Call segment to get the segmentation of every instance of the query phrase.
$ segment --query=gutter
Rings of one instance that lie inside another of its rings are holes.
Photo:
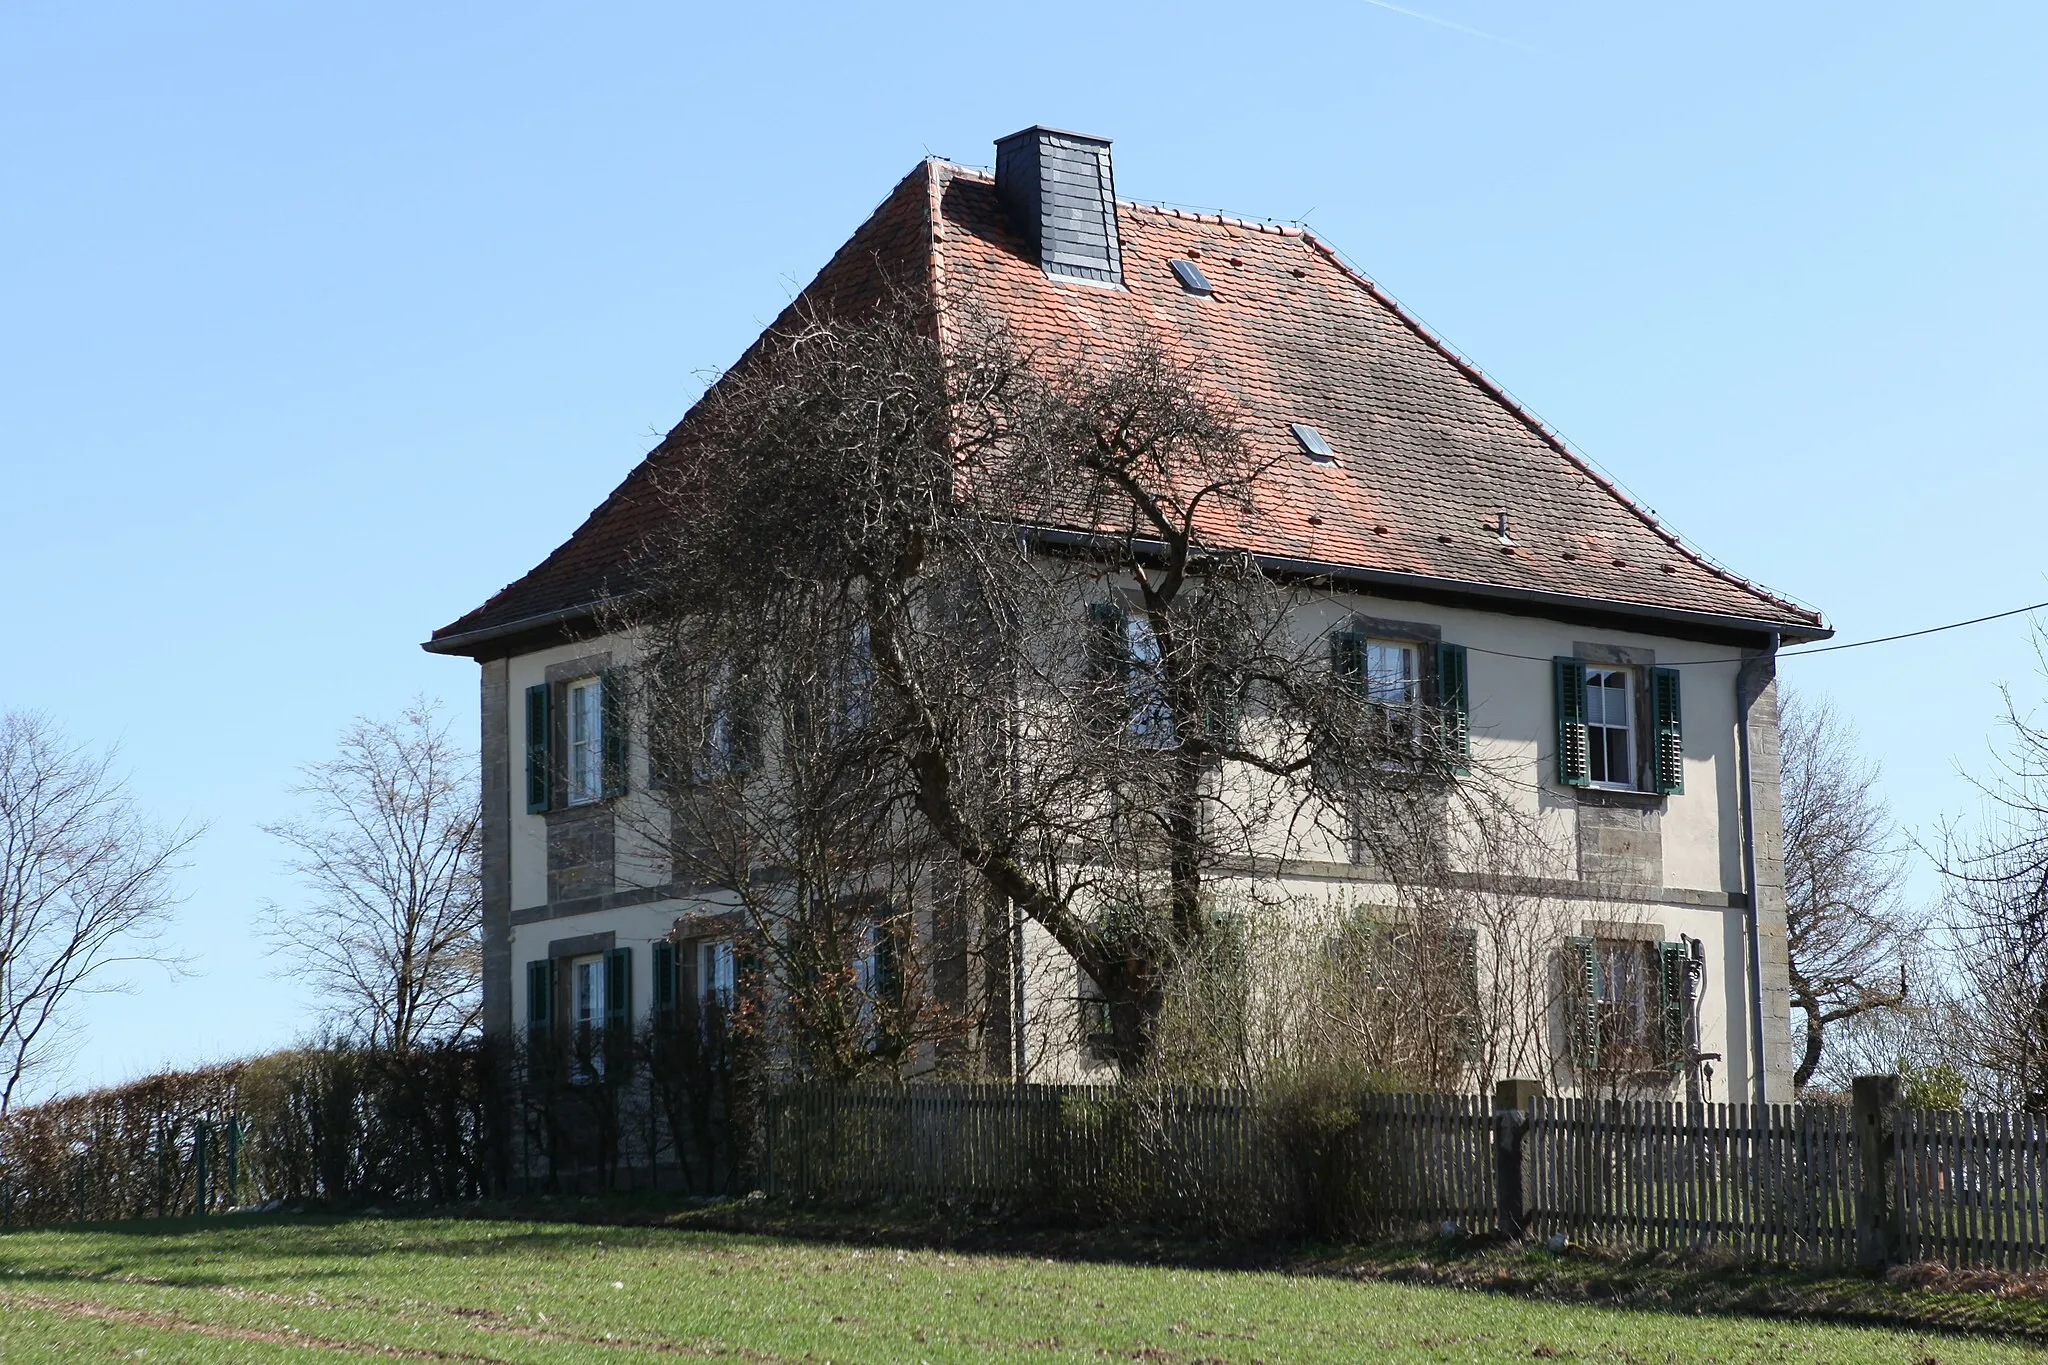
[[[530,630],[592,616],[598,610],[595,602],[518,619],[511,622],[442,637],[436,637],[421,643],[420,648],[431,653],[457,655],[468,653],[471,646],[523,633]]]
[[[1794,644],[1830,639],[1836,632],[1823,625],[1787,627],[1785,622],[1725,614],[1653,606],[1580,595],[1481,583],[1430,575],[1364,568],[1338,562],[1257,554],[1257,561],[1279,576],[1326,579],[1360,586],[1451,594],[1538,607],[1591,611],[1701,628],[1747,632],[1770,636],[1773,654],[1784,636]],[[475,645],[594,615],[597,605],[592,603],[521,618],[514,621],[429,640],[420,645],[428,653],[465,655]],[[1044,528],[1024,528],[1024,534],[1047,545],[1086,549],[1113,543],[1164,552],[1162,542]]]
[[[1780,636],[1772,630],[1768,649],[1739,668],[1735,684],[1738,719],[1739,775],[1742,828],[1743,873],[1748,902],[1745,922],[1749,993],[1753,1103],[1767,1104],[1763,982],[1761,961],[1759,879],[1754,802],[1754,759],[1750,720],[1751,710],[1761,695],[1761,687],[1752,690],[1752,681],[1767,668],[1773,677]]]
[[[1772,637],[1774,653],[1781,636],[1791,636],[1794,644],[1833,638],[1834,630],[1821,624],[1790,626],[1785,622],[1726,614],[1660,607],[1564,593],[1489,584],[1422,574],[1364,568],[1337,562],[1259,554],[1254,559],[1281,576],[1327,578],[1334,581],[1367,586],[1444,593],[1543,607],[1576,609],[1707,628],[1748,632]],[[1111,543],[1130,544],[1142,550],[1165,550],[1162,542],[1033,527],[1026,534],[1047,544],[1083,549]]]

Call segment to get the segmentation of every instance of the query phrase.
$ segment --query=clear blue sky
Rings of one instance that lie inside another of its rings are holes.
[[[2037,4],[1507,3],[872,5],[13,2],[0,13],[0,544],[8,558],[0,706],[46,709],[81,740],[118,745],[143,803],[166,820],[205,820],[179,929],[202,975],[94,1004],[77,1082],[277,1046],[310,1026],[310,1011],[249,935],[260,902],[293,894],[258,823],[288,810],[287,784],[351,716],[434,694],[473,732],[474,666],[421,653],[416,643],[536,561],[576,524],[922,154],[987,164],[993,138],[1037,121],[1111,135],[1122,194],[1311,224],[1687,535],[1738,570],[1820,607],[1852,639],[2048,598],[2044,440],[2036,406],[2048,360],[2043,178],[2048,8]],[[2003,679],[2041,695],[2020,621],[1787,666],[1855,718],[1909,825],[1969,804],[1954,765],[1979,759]]]

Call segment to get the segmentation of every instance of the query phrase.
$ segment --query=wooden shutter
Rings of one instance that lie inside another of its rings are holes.
[[[1090,682],[1096,685],[1089,698],[1087,720],[1092,731],[1099,736],[1116,735],[1129,724],[1129,657],[1125,611],[1115,602],[1091,602],[1087,609],[1086,658]]]
[[[1234,748],[1238,746],[1241,723],[1241,693],[1238,680],[1220,672],[1210,674],[1203,690],[1203,717],[1205,734],[1213,742],[1223,747]]]
[[[552,727],[551,714],[551,685],[544,683],[526,688],[526,763],[527,809],[529,813],[545,812],[551,807],[553,766],[551,750]]]
[[[550,959],[537,959],[527,963],[527,1027],[530,1045],[543,1042],[551,1035],[554,1009],[555,983],[555,963]]]
[[[1666,942],[1659,945],[1659,969],[1662,1031],[1661,1046],[1663,1063],[1672,1072],[1683,1071],[1687,1058],[1687,972],[1689,955],[1683,943]]]
[[[658,940],[651,947],[652,979],[652,1008],[657,1023],[665,1023],[674,1019],[679,993],[678,955],[675,945],[665,940]]]
[[[1455,1021],[1457,1058],[1462,1065],[1470,1066],[1479,1060],[1480,1040],[1478,953],[1478,933],[1475,927],[1461,926],[1449,930],[1450,964],[1455,972],[1459,999]]]
[[[1575,1065],[1586,1075],[1598,1069],[1600,1052],[1598,1005],[1598,960],[1595,940],[1589,937],[1572,936],[1566,939],[1564,965],[1567,976],[1566,1005],[1568,1013],[1568,1032]]]
[[[1363,687],[1367,678],[1366,655],[1366,636],[1354,631],[1340,630],[1330,635],[1332,671],[1339,678]]]
[[[608,1029],[616,1031],[630,1029],[633,1020],[631,990],[632,979],[631,964],[631,949],[627,947],[616,947],[606,951],[604,958],[605,984],[605,1024]]]
[[[1586,671],[1584,663],[1574,658],[1560,657],[1554,659],[1557,781],[1565,786],[1584,786],[1589,784],[1588,741],[1585,713]]]
[[[633,1023],[631,948],[615,947],[604,954],[605,990],[605,1029],[603,1041],[606,1077],[620,1081],[629,1073],[632,1061]]]
[[[624,795],[627,789],[628,719],[623,683],[616,671],[608,669],[601,674],[601,734],[603,755],[602,796],[612,798]]]
[[[1464,645],[1439,643],[1437,647],[1437,682],[1440,735],[1440,758],[1450,773],[1457,775],[1469,775],[1471,754],[1469,712],[1468,651]]]
[[[1650,671],[1653,717],[1654,790],[1662,794],[1682,794],[1684,789],[1683,752],[1679,669],[1659,668]]]

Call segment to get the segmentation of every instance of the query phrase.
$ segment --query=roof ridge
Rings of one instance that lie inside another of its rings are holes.
[[[1245,218],[1214,211],[1195,209],[1164,202],[1119,198],[1115,202],[1117,207],[1190,221],[1201,222],[1288,237],[1309,237],[1307,230],[1297,225]],[[985,168],[965,165],[934,156],[925,160],[942,164],[953,174],[992,184],[995,177]]]
[[[1816,624],[1825,624],[1822,612],[1792,600],[1725,567],[1702,550],[1690,544],[1641,503],[1500,385],[1357,267],[1353,266],[1333,244],[1305,229],[1299,234],[1332,264],[1361,287],[1543,441],[1591,479],[1666,543],[1710,574],[1779,607],[1811,616]]]

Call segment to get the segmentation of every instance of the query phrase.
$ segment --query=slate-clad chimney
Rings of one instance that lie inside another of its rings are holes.
[[[1014,223],[1037,252],[1043,269],[1050,274],[1121,285],[1122,277],[1109,139],[1035,126],[998,140],[995,179],[998,196]]]

